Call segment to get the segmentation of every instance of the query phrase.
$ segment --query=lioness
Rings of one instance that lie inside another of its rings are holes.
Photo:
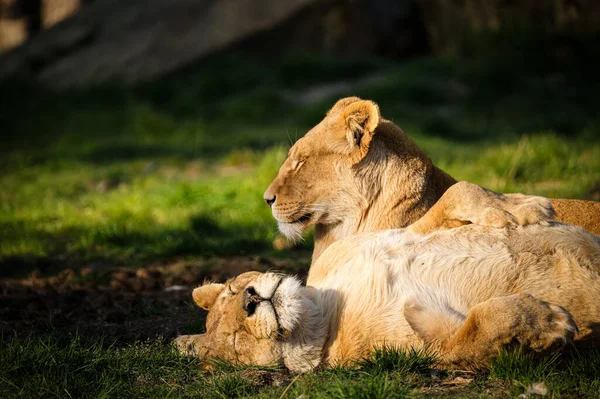
[[[271,206],[273,215],[282,233],[292,239],[299,237],[308,226],[316,224],[313,263],[327,247],[337,240],[359,232],[368,232],[408,226],[426,213],[456,180],[432,164],[429,158],[398,126],[381,117],[378,106],[374,102],[351,97],[339,100],[320,123],[313,128],[292,147],[277,176],[265,192],[264,199]],[[600,203],[589,201],[556,199],[552,201],[558,221],[580,226],[595,234],[600,234]]]
[[[600,239],[575,226],[545,223],[514,227],[515,223],[534,223],[547,220],[553,214],[548,201],[538,197],[506,196],[473,190],[469,183],[460,183],[458,188],[451,188],[423,218],[409,228],[357,234],[333,243],[311,267],[305,288],[297,278],[273,273],[247,272],[222,284],[206,284],[193,290],[193,300],[208,312],[205,334],[177,337],[176,342],[181,351],[202,357],[212,357],[243,364],[284,365],[292,371],[305,372],[321,365],[350,364],[369,354],[374,347],[384,344],[401,348],[426,346],[437,352],[445,366],[476,367],[484,365],[504,345],[515,342],[537,351],[556,350],[573,340],[582,345],[600,337]],[[476,224],[446,230],[461,219],[474,220]],[[418,233],[442,228],[427,235]]]

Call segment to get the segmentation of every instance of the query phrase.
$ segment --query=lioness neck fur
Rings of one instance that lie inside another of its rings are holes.
[[[265,192],[265,200],[271,205],[273,215],[278,222],[281,232],[292,239],[299,237],[308,226],[314,224],[316,230],[313,263],[327,247],[338,240],[356,233],[382,230],[408,226],[426,213],[456,180],[434,165],[426,154],[395,124],[381,117],[378,106],[371,101],[351,97],[339,100],[320,123],[312,129],[291,148],[288,157],[280,169],[278,175]],[[552,203],[556,212],[558,221],[579,226],[595,234],[600,234],[600,203],[580,200],[553,199]]]

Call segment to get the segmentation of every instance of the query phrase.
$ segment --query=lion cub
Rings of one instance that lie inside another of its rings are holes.
[[[537,351],[554,351],[571,342],[583,346],[600,343],[600,238],[576,227],[547,221],[553,215],[549,200],[538,197],[498,195],[468,183],[461,183],[449,190],[423,218],[407,228],[356,234],[332,244],[311,267],[305,288],[296,277],[272,273],[248,272],[221,284],[206,284],[194,290],[193,297],[198,306],[208,310],[206,334],[179,336],[175,342],[182,352],[206,358],[211,357],[242,364],[283,365],[293,371],[304,372],[322,366],[353,363],[370,354],[374,347],[388,345],[404,348],[425,346],[437,352],[445,366],[477,368],[486,364],[505,345],[515,342]],[[453,228],[469,221],[473,224]]]

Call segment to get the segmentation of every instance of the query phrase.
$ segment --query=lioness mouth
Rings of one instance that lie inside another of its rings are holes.
[[[292,223],[303,223],[308,221],[312,218],[313,214],[314,213],[307,213],[294,220]]]

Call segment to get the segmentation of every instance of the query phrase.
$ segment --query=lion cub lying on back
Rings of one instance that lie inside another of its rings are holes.
[[[193,290],[193,298],[200,307],[209,310],[205,334],[177,337],[176,342],[181,351],[203,357],[212,357],[243,364],[283,364],[292,371],[303,372],[322,365],[349,364],[369,354],[374,347],[385,344],[403,348],[429,346],[438,353],[446,366],[479,367],[495,355],[500,347],[515,341],[537,351],[556,350],[575,339],[575,343],[598,342],[598,329],[592,329],[600,320],[600,239],[575,226],[543,223],[552,213],[549,202],[538,197],[487,195],[469,198],[459,189],[462,200],[449,190],[430,212],[410,228],[358,234],[332,244],[311,267],[305,288],[297,278],[273,273],[248,272],[221,284],[207,284]],[[476,224],[424,234],[435,229],[451,227],[439,219],[441,213],[450,221],[479,214]],[[468,208],[459,207],[460,201],[471,202]],[[489,226],[513,225],[503,229]],[[530,225],[514,227],[515,222]]]

